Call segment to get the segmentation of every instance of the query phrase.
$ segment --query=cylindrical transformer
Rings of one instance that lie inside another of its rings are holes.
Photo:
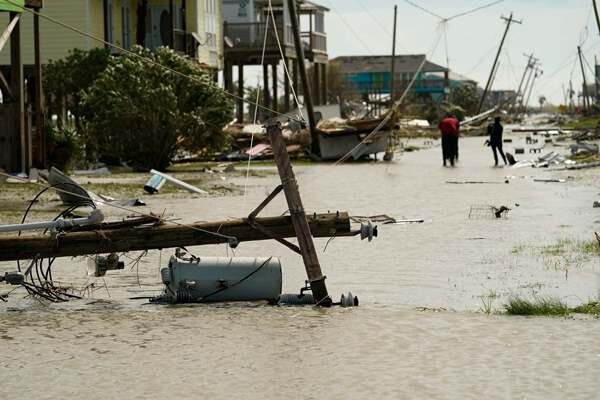
[[[274,303],[280,296],[282,289],[282,278],[281,263],[279,259],[274,257],[268,258],[237,257],[233,258],[221,257],[203,257],[184,260],[173,256],[169,263],[169,267],[161,270],[162,281],[166,286],[166,295],[173,302],[210,302],[253,301],[266,300]]]

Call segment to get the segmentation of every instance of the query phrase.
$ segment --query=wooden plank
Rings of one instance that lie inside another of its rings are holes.
[[[125,229],[98,230],[90,232],[72,232],[61,234],[56,237],[42,236],[0,237],[0,261],[8,261],[22,259],[30,259],[38,255],[42,257],[65,257],[116,252],[122,252],[227,243],[229,239],[206,232],[217,232],[222,235],[235,237],[239,242],[267,240],[272,240],[268,235],[252,228],[242,219],[225,221],[193,224],[189,226],[171,225],[147,226]],[[307,217],[312,234],[316,237],[347,236],[355,235],[350,229],[350,220],[347,213],[342,212],[334,214],[314,214]],[[257,218],[256,221],[280,237],[296,237],[291,215],[282,217]]]
[[[19,22],[20,18],[20,14],[16,14],[11,20],[8,25],[0,37],[0,52],[3,49],[17,23]]]

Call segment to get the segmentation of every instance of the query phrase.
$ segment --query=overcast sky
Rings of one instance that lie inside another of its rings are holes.
[[[593,14],[592,0],[506,0],[501,3],[475,13],[451,20],[447,25],[448,51],[451,70],[476,80],[484,87],[505,26],[501,15],[508,17],[512,11],[516,19],[523,20],[523,25],[513,24],[509,32],[501,59],[501,65],[493,89],[516,89],[526,64],[526,59],[522,54],[534,52],[542,64],[544,75],[535,85],[531,103],[537,103],[538,95],[544,95],[555,104],[563,103],[562,84],[568,84],[571,75],[574,87],[581,88],[582,77],[577,57],[577,47],[580,43],[592,69],[595,55],[600,53],[600,38]],[[431,60],[442,65],[446,65],[445,46],[438,19],[409,4],[404,0],[315,0],[321,4],[331,9],[326,18],[326,29],[328,33],[328,50],[330,58],[347,55],[391,54],[391,45],[394,3],[398,5],[398,15],[397,54],[428,54]],[[448,17],[489,3],[494,0],[410,0],[443,17]],[[588,68],[586,72],[588,83],[593,81],[592,72]],[[434,44],[442,37],[433,53]]]

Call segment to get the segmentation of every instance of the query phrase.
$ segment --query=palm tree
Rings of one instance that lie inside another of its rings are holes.
[[[540,95],[538,101],[540,105],[540,112],[544,111],[543,110],[543,105],[545,104],[547,99],[546,98],[544,95]]]

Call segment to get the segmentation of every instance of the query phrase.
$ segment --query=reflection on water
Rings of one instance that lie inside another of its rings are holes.
[[[484,398],[593,399],[600,388],[596,366],[600,361],[600,341],[597,334],[598,320],[583,318],[511,318],[472,312],[482,309],[482,296],[489,296],[497,310],[510,295],[555,295],[574,305],[599,295],[599,260],[587,259],[565,265],[550,262],[540,255],[542,247],[566,238],[589,239],[600,218],[591,205],[598,195],[597,176],[587,171],[564,184],[543,184],[517,178],[508,184],[450,185],[446,181],[504,181],[504,175],[566,176],[570,173],[491,168],[492,157],[479,139],[464,139],[461,144],[461,161],[456,169],[442,169],[438,148],[405,155],[394,163],[347,165],[335,168],[323,164],[296,168],[307,211],[347,210],[356,215],[388,214],[400,218],[424,217],[425,225],[381,226],[380,237],[370,244],[354,239],[336,238],[320,256],[330,290],[336,298],[350,290],[359,296],[362,306],[355,309],[280,308],[254,304],[174,306],[154,306],[129,297],[152,295],[160,290],[158,271],[172,252],[150,252],[143,262],[95,282],[94,298],[51,306],[13,296],[9,303],[0,303],[0,365],[0,398],[74,398],[74,394],[91,399],[186,397],[201,398],[399,398],[480,399]],[[193,199],[167,199],[149,203],[153,208],[173,211],[186,222],[244,216],[276,185],[276,177],[251,178],[252,189],[247,198]],[[305,279],[301,259],[273,242],[243,243],[235,255],[282,257],[285,292],[297,291]],[[54,276],[80,287],[88,283],[84,259],[60,259]],[[512,207],[507,220],[468,220],[469,206],[482,203]],[[199,255],[226,255],[224,245],[193,249]],[[278,198],[262,215],[280,215],[288,207]],[[10,263],[1,263],[0,272],[14,268]],[[327,239],[319,239],[316,246],[323,251]],[[446,311],[417,311],[417,307]]]

